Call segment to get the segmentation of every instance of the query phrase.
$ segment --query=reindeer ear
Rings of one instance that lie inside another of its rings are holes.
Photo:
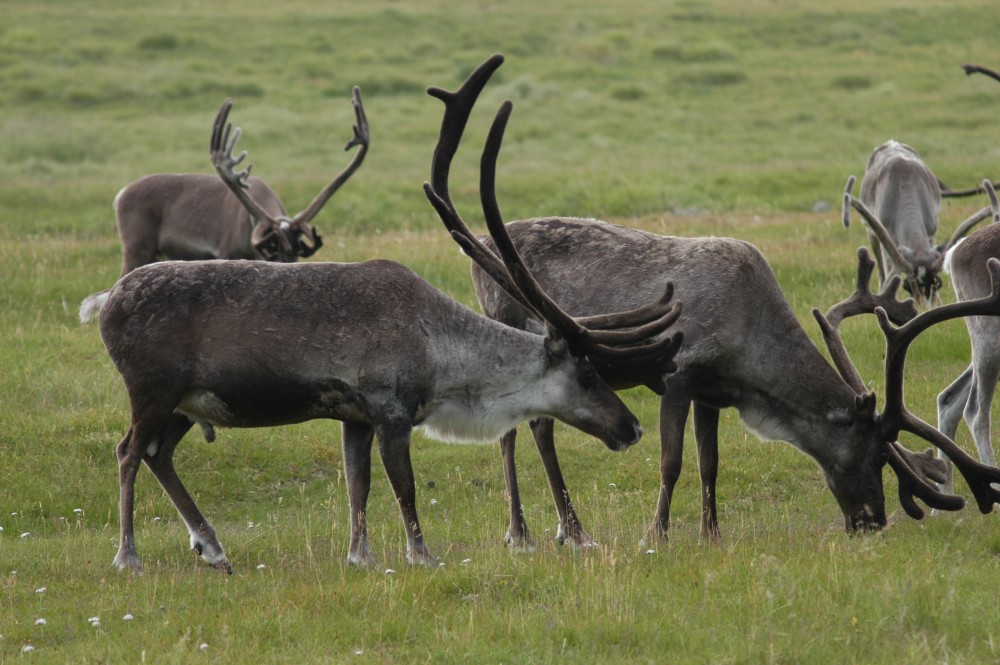
[[[855,408],[857,417],[864,418],[874,418],[876,410],[876,395],[872,392],[857,395],[855,401]]]
[[[564,336],[550,326],[546,326],[545,344],[545,348],[548,359],[551,361],[565,358],[569,352],[568,344]]]

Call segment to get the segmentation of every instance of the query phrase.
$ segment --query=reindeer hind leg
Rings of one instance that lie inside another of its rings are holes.
[[[177,445],[193,425],[193,421],[181,414],[173,413],[159,430],[154,444],[147,446],[143,456],[143,460],[166,492],[189,532],[191,548],[207,563],[218,569],[231,573],[232,567],[221,544],[218,540],[214,529],[198,508],[177,474],[173,462],[173,455]]]

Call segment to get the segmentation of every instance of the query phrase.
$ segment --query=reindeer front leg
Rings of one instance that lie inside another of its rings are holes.
[[[689,399],[671,399],[666,394],[660,400],[660,420],[661,454],[660,462],[661,480],[658,502],[654,519],[643,542],[649,545],[667,541],[670,507],[673,489],[681,473],[684,431],[691,403]]]
[[[437,565],[438,559],[431,555],[425,543],[419,523],[415,503],[415,485],[410,454],[410,437],[411,427],[409,423],[394,423],[377,427],[377,435],[382,461],[399,506],[407,538],[407,559],[410,563],[431,566]]]
[[[595,543],[580,523],[572,503],[560,469],[554,443],[554,422],[552,418],[543,417],[532,421],[530,425],[547,477],[559,519],[556,541],[560,544],[568,542],[579,547],[596,547]]]
[[[505,538],[505,544],[517,550],[524,551],[534,551],[534,545],[524,515],[519,493],[519,486],[517,477],[515,456],[516,442],[516,428],[504,434],[500,440],[500,447],[503,464],[505,484],[508,492],[509,504],[509,525]]]
[[[369,549],[366,526],[366,508],[371,482],[371,453],[374,431],[370,425],[345,422],[342,425],[342,441],[350,511],[350,541],[348,555],[348,562],[353,565],[367,566],[376,563]]]
[[[701,538],[717,541],[721,538],[717,514],[716,485],[718,470],[718,439],[719,409],[697,403],[694,403],[694,428],[698,452],[699,468],[702,485],[702,501]]]

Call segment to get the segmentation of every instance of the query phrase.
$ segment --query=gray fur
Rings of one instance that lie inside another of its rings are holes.
[[[840,505],[847,529],[880,527],[886,522],[881,474],[884,446],[873,411],[859,410],[858,397],[811,342],[786,301],[766,261],[752,244],[732,239],[667,237],[593,220],[566,218],[545,218],[512,222],[506,226],[527,266],[544,289],[572,316],[586,316],[636,306],[649,300],[664,281],[672,281],[685,309],[670,331],[683,333],[684,341],[674,359],[678,370],[664,377],[668,389],[661,400],[661,494],[649,538],[665,538],[672,490],[679,474],[684,425],[693,403],[705,502],[702,525],[703,535],[718,537],[714,485],[718,461],[717,434],[719,408],[735,407],[748,427],[764,439],[784,439],[816,460]],[[561,518],[559,536],[584,545],[590,542],[573,509],[558,466],[550,428],[533,427]],[[529,320],[525,311],[510,300],[476,267],[472,268],[476,292],[487,316],[523,328]],[[530,547],[530,539],[516,493],[516,473],[513,467],[513,432],[502,439],[512,497],[509,543]],[[619,376],[604,374],[615,389],[635,385]]]
[[[383,463],[397,498],[407,535],[408,559],[418,563],[433,563],[419,528],[409,447],[411,429],[422,424],[429,435],[449,440],[491,440],[528,418],[555,417],[603,440],[612,450],[624,450],[642,435],[638,422],[585,359],[573,357],[558,339],[515,330],[477,314],[438,291],[403,265],[384,260],[355,264],[314,263],[286,264],[242,261],[164,262],[141,267],[123,277],[110,291],[100,311],[100,331],[106,347],[124,381],[132,406],[132,425],[119,445],[121,541],[115,564],[121,569],[141,570],[133,533],[134,481],[140,460],[145,462],[163,486],[189,528],[193,547],[211,564],[229,569],[228,560],[212,529],[178,479],[171,460],[175,446],[196,421],[212,437],[215,427],[266,427],[326,418],[344,421],[344,451],[351,510],[350,562],[371,563],[365,528],[365,506],[369,490],[371,443],[377,437]]]
[[[988,316],[965,317],[971,344],[971,363],[955,381],[939,394],[937,401],[938,429],[954,441],[960,420],[964,419],[972,434],[981,462],[992,466],[996,464],[991,442],[991,408],[1000,374],[1000,318]],[[946,266],[960,302],[990,296],[991,284],[987,261],[991,258],[1000,257],[1000,225],[994,223],[973,234],[948,252]],[[952,471],[949,467],[947,481],[941,485],[944,492],[953,490]]]

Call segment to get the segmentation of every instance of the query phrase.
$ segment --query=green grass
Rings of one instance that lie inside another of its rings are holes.
[[[208,170],[206,147],[211,119],[227,95],[254,165],[293,210],[302,207],[349,158],[340,149],[351,134],[350,87],[361,85],[373,134],[368,161],[316,220],[327,240],[317,260],[397,259],[466,304],[475,305],[466,264],[422,197],[442,107],[422,93],[429,84],[454,89],[470,69],[494,51],[508,56],[472,121],[452,177],[458,206],[476,223],[478,152],[493,108],[506,96],[516,103],[499,169],[500,202],[508,218],[557,213],[604,217],[664,234],[734,236],[762,249],[808,333],[820,340],[809,310],[841,299],[853,285],[854,250],[864,239],[860,225],[842,229],[836,203],[847,175],[860,175],[871,148],[890,137],[914,144],[944,181],[959,187],[998,174],[1000,86],[961,74],[962,61],[995,66],[999,19],[991,2],[857,1],[803,7],[789,2],[561,3],[559,9],[518,1],[499,4],[258,2],[236,3],[41,2],[0,4],[0,533],[0,663],[23,657],[45,662],[277,662],[518,661],[979,663],[998,661],[996,599],[1000,546],[996,517],[967,510],[914,522],[899,509],[890,472],[885,476],[891,527],[875,537],[851,538],[814,462],[782,443],[760,443],[727,411],[721,424],[720,546],[698,541],[699,490],[691,436],[672,514],[672,541],[650,553],[638,544],[651,518],[658,485],[657,404],[647,390],[624,394],[648,431],[639,447],[620,455],[563,426],[557,434],[565,473],[584,524],[602,546],[586,553],[554,545],[555,518],[540,464],[525,430],[519,455],[523,500],[538,548],[520,555],[503,548],[506,501],[497,447],[447,445],[413,438],[419,509],[430,547],[447,565],[434,571],[408,568],[400,519],[384,475],[376,470],[369,515],[370,540],[381,565],[365,571],[346,566],[348,516],[337,423],[319,421],[286,428],[222,431],[213,445],[190,435],[177,454],[180,473],[219,533],[236,570],[229,578],[206,568],[187,550],[187,532],[149,473],[139,473],[136,534],[145,576],[118,575],[110,566],[118,533],[115,446],[127,427],[128,400],[95,328],[75,322],[80,298],[114,283],[121,260],[109,202],[121,186],[147,172]],[[930,332],[914,346],[908,366],[907,404],[933,423],[935,397],[969,362],[965,326],[955,321]],[[866,379],[881,394],[882,335],[869,319],[845,323],[845,339]],[[950,232],[979,202],[946,203],[941,228]],[[834,203],[832,212],[809,213],[819,200]],[[972,450],[964,427],[958,442]]]

